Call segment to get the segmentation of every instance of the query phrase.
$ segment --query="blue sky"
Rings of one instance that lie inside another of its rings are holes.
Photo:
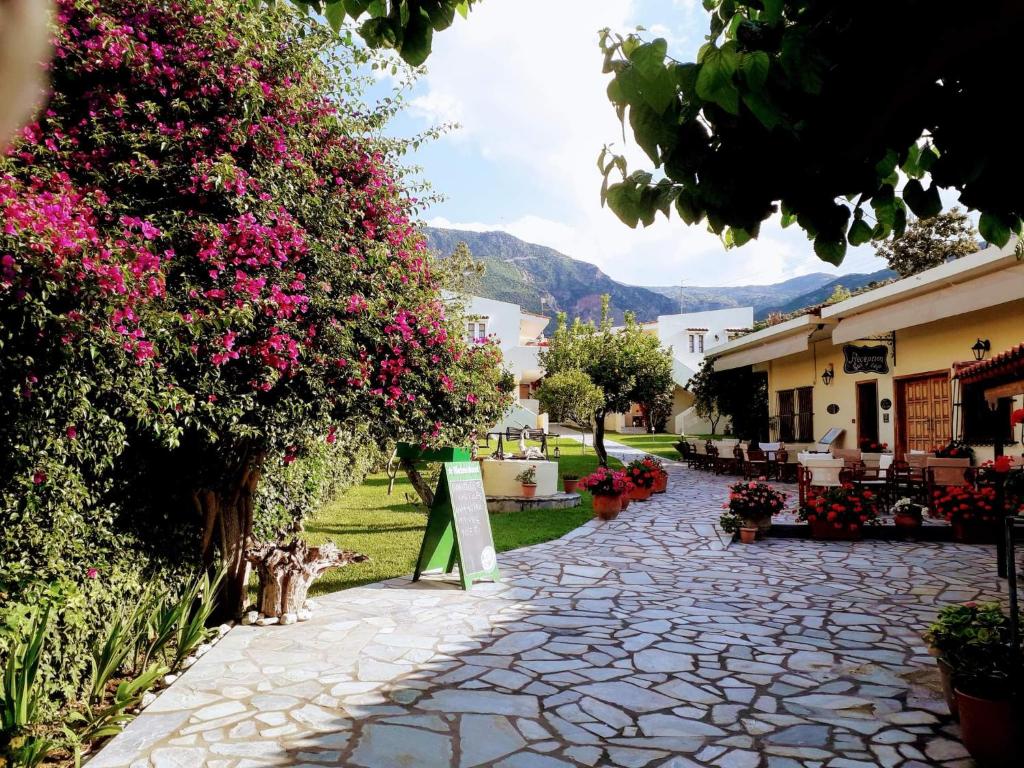
[[[596,158],[605,142],[623,149],[622,130],[604,94],[608,78],[602,74],[596,33],[605,26],[625,32],[639,25],[668,40],[671,55],[691,61],[707,30],[706,14],[698,0],[483,0],[465,21],[458,19],[453,27],[436,37],[427,73],[410,94],[410,107],[396,122],[395,131],[409,135],[439,122],[458,121],[461,127],[411,156],[446,200],[424,213],[429,224],[470,229],[501,229],[529,241],[548,245],[574,257],[595,263],[615,279],[635,284],[733,285],[774,282],[816,270],[835,274],[884,268],[869,246],[851,250],[840,269],[818,261],[803,233],[796,226],[783,231],[777,222],[767,222],[758,241],[727,252],[718,238],[699,225],[690,228],[677,219],[659,218],[651,228],[630,230],[600,205]],[[628,140],[625,153],[640,167],[645,159]]]

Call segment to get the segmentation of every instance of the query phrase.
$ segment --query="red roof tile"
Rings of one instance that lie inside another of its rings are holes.
[[[1024,375],[1024,342],[986,360],[967,364],[958,371],[956,375],[962,382],[980,381],[1008,375],[1019,374]]]

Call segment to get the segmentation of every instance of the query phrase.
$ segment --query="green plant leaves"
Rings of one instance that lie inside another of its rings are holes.
[[[913,213],[920,218],[930,218],[941,212],[942,205],[937,186],[933,183],[927,190],[923,189],[921,182],[917,179],[910,179],[903,190],[902,197]]]
[[[733,82],[733,76],[737,70],[738,58],[734,48],[728,44],[720,48],[713,48],[708,50],[700,67],[696,82],[696,94],[704,100],[716,103],[731,114],[739,114],[739,94]]]
[[[1011,229],[1009,225],[998,215],[989,213],[983,213],[980,218],[979,223],[979,231],[986,242],[1001,247],[1005,245],[1009,240]]]
[[[847,237],[849,243],[855,247],[869,242],[873,236],[873,228],[861,219],[856,219],[850,227]]]
[[[835,237],[826,235],[823,233],[814,238],[814,250],[816,255],[823,260],[836,266],[840,265],[844,259],[847,247],[847,243],[845,237]]]
[[[770,57],[765,51],[753,51],[741,54],[739,60],[739,70],[747,84],[752,90],[760,90],[764,85],[767,79],[770,68]]]

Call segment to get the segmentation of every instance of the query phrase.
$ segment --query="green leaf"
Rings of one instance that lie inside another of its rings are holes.
[[[622,222],[632,228],[636,228],[640,218],[639,199],[634,186],[620,182],[609,186],[607,193],[607,201],[609,206]]]
[[[769,23],[774,23],[780,21],[784,2],[784,0],[761,0],[764,8],[763,20]]]
[[[906,175],[913,179],[919,179],[923,173],[920,167],[919,162],[921,155],[921,148],[915,143],[909,148],[906,160],[901,164],[901,168]]]
[[[674,69],[678,90],[683,96],[684,100],[692,100],[696,92],[696,82],[698,75],[699,69],[698,65],[691,63],[675,65]]]
[[[737,64],[737,57],[734,51],[722,48],[710,50],[701,64],[696,83],[696,94],[701,98],[718,104],[732,114],[738,114],[739,95],[732,80]]]
[[[1011,232],[1010,227],[1003,218],[996,214],[985,212],[981,216],[979,222],[979,231],[985,241],[1002,248],[1009,240]]]
[[[895,170],[898,160],[898,155],[893,149],[888,149],[883,159],[876,163],[875,168],[876,173],[879,178],[883,179],[890,176]]]
[[[842,237],[837,238],[828,236],[824,234],[819,234],[814,241],[814,250],[817,256],[821,259],[836,266],[841,264],[845,256],[847,246],[846,239]]]
[[[924,190],[919,179],[911,179],[903,189],[902,198],[918,218],[925,219],[938,215],[942,209],[942,205],[937,186],[933,183],[928,190]]]
[[[331,28],[336,34],[340,33],[342,25],[346,16],[346,8],[340,0],[327,5],[325,9],[325,16]]]
[[[849,230],[847,237],[849,244],[856,247],[868,242],[872,239],[873,228],[863,220],[858,218],[854,221]]]
[[[429,55],[431,50],[433,29],[429,15],[424,9],[420,8],[411,15],[409,23],[405,28],[399,52],[403,59],[412,66],[418,66],[425,62]]]
[[[630,107],[630,122],[636,142],[656,165],[660,165],[660,156],[658,148],[660,137],[663,131],[664,125],[658,114],[644,104],[637,104]]]
[[[775,128],[781,121],[781,115],[774,105],[760,93],[752,92],[747,91],[742,95],[743,103],[766,129],[771,130]]]
[[[681,219],[689,225],[695,224],[700,222],[705,214],[691,193],[687,191],[683,190],[679,194],[675,202],[677,211]]]
[[[940,155],[937,149],[929,143],[922,148],[918,162],[920,169],[924,172],[929,172]]]
[[[766,82],[770,67],[770,56],[764,51],[754,51],[741,54],[739,61],[739,70],[750,89],[761,90]]]
[[[643,77],[651,79],[656,78],[661,71],[665,69],[664,63],[667,50],[667,42],[663,39],[659,38],[650,43],[639,46],[629,55],[629,59]]]

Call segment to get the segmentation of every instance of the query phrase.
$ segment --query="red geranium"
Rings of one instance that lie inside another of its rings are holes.
[[[813,523],[822,518],[837,528],[849,527],[851,530],[877,519],[877,504],[875,496],[870,490],[858,488],[848,483],[841,486],[824,489],[813,489],[808,492],[805,501],[798,514],[799,519]]]

